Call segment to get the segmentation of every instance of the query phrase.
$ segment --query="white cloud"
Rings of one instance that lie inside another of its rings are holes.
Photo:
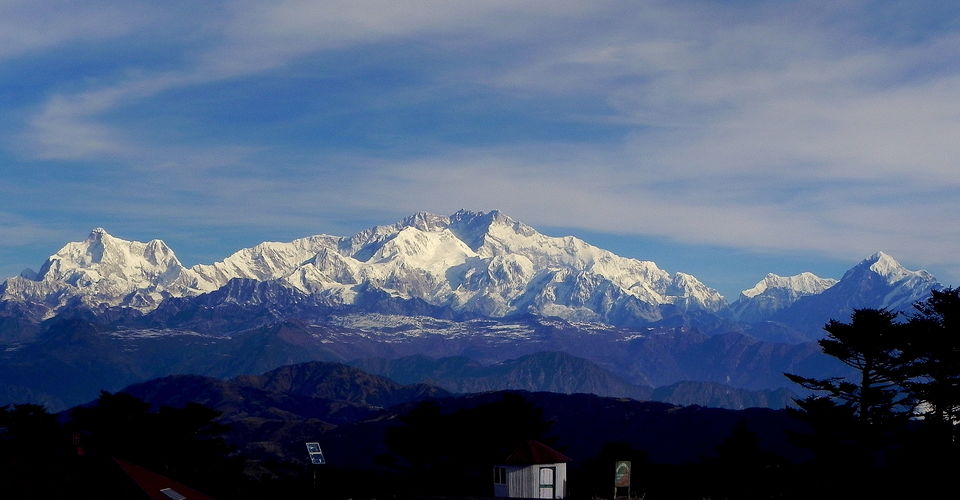
[[[151,10],[144,5],[138,7],[131,2],[118,2],[53,0],[38,2],[26,0],[6,0],[0,4],[0,62],[37,53],[44,50],[61,47],[66,44],[87,42],[115,38],[141,29],[150,19]]]
[[[0,239],[3,243],[2,246],[7,247],[25,246],[34,244],[60,240],[64,237],[65,232],[61,230],[52,229],[48,227],[39,226],[23,216],[7,212],[0,212]]]
[[[53,92],[27,121],[20,149],[27,156],[48,160],[110,160],[144,172],[157,211],[178,218],[207,209],[215,218],[240,206],[258,212],[245,220],[250,224],[304,224],[311,213],[383,212],[498,207],[531,223],[660,236],[680,241],[762,249],[802,249],[848,258],[881,249],[934,263],[953,262],[960,249],[960,230],[951,216],[958,211],[956,161],[960,154],[960,68],[956,61],[960,35],[940,32],[914,41],[890,41],[861,22],[873,14],[857,2],[824,7],[820,1],[738,6],[706,2],[330,2],[231,2],[214,12],[198,12],[183,41],[164,37],[186,29],[154,29],[151,36],[184,52],[174,68],[134,68]],[[513,147],[465,148],[441,144],[418,160],[383,157],[325,157],[322,170],[304,160],[297,179],[273,175],[249,164],[268,144],[168,145],[111,122],[110,112],[172,91],[263,74],[282,75],[304,57],[353,48],[406,42],[460,59],[427,78],[449,87],[470,86],[496,96],[581,100],[608,111],[605,116],[569,116],[589,125],[616,124],[632,130],[620,143],[524,144]],[[42,37],[25,36],[0,52],[0,59],[92,37],[119,37],[142,25],[142,17],[123,12],[101,17],[75,6],[77,23],[69,27],[49,11],[36,16],[55,27]],[[168,206],[165,191],[202,197],[195,206]],[[121,210],[142,200],[123,199],[99,210]],[[330,180],[330,165],[360,165]]]
[[[199,40],[200,44],[186,49],[178,46],[182,41],[169,36],[178,29],[163,30],[157,43],[170,45],[170,50],[186,50],[190,55],[181,67],[171,70],[151,71],[138,68],[114,76],[109,83],[94,84],[90,89],[52,94],[29,119],[18,149],[36,158],[72,160],[104,157],[115,160],[137,161],[156,154],[156,148],[137,140],[130,132],[110,125],[103,115],[123,106],[176,89],[218,82],[279,69],[306,55],[345,47],[419,36],[466,35],[484,37],[506,36],[526,28],[533,15],[545,19],[586,11],[590,8],[575,2],[533,2],[521,5],[510,2],[481,2],[455,1],[426,3],[286,0],[275,2],[246,1],[229,3],[216,12],[196,12],[209,17],[206,22],[188,22],[195,30],[186,37]],[[48,40],[34,44],[38,48],[97,33],[103,36],[125,34],[133,27],[118,16],[104,16],[110,25],[117,24],[129,28],[98,31],[99,25],[86,26],[82,23],[75,29],[53,29]],[[75,9],[79,19],[98,19],[96,10]],[[39,16],[29,29],[38,29],[45,21]],[[514,20],[501,18],[505,15],[516,16]],[[548,4],[549,14],[542,11]]]

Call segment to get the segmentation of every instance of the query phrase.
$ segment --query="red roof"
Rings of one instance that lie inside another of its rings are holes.
[[[214,499],[180,483],[157,473],[117,458],[113,458],[116,462],[123,470],[148,496],[152,500],[170,500],[178,497],[167,495],[161,490],[170,489],[186,498],[190,500],[214,500]]]
[[[542,443],[532,440],[528,440],[512,452],[505,460],[504,465],[530,465],[537,464],[566,463],[572,461],[570,458]]]

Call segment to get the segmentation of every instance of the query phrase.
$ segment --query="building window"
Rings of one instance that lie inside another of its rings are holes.
[[[494,467],[494,484],[506,484],[506,467]]]

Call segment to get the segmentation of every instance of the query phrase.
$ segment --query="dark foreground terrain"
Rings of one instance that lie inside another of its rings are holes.
[[[139,384],[55,416],[34,405],[9,406],[0,413],[0,450],[6,498],[77,498],[78,491],[97,491],[97,498],[132,498],[139,491],[116,465],[114,456],[175,479],[215,498],[412,498],[428,496],[484,497],[492,494],[492,466],[502,461],[517,443],[527,439],[541,440],[570,457],[569,490],[574,498],[608,497],[612,491],[612,466],[617,459],[634,462],[632,493],[649,498],[771,498],[892,497],[905,490],[912,496],[936,485],[946,464],[917,442],[921,430],[904,430],[904,435],[890,434],[886,447],[868,450],[838,428],[835,433],[847,439],[830,439],[826,431],[795,417],[796,411],[761,409],[729,410],[587,395],[511,391],[456,395],[427,384],[405,385],[340,364],[311,362],[229,380],[195,376],[171,376]],[[328,463],[310,466],[304,442],[319,441]]]

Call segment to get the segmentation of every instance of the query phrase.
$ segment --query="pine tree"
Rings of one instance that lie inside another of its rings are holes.
[[[906,330],[895,321],[897,314],[881,309],[857,309],[852,313],[850,324],[831,320],[824,328],[828,335],[819,341],[824,353],[834,357],[857,372],[856,379],[851,380],[841,377],[817,379],[791,374],[784,374],[792,381],[812,390],[826,392],[828,396],[840,404],[850,406],[860,424],[870,426],[879,426],[887,423],[900,422],[910,416],[912,409],[912,399],[903,389],[911,360],[904,352]]]
[[[932,290],[930,298],[914,305],[918,312],[908,322],[909,331],[908,354],[917,360],[911,370],[912,378],[907,387],[922,404],[918,408],[928,423],[941,428],[948,434],[947,439],[951,442],[957,441],[956,425],[960,418],[960,288],[949,288],[942,290]]]

